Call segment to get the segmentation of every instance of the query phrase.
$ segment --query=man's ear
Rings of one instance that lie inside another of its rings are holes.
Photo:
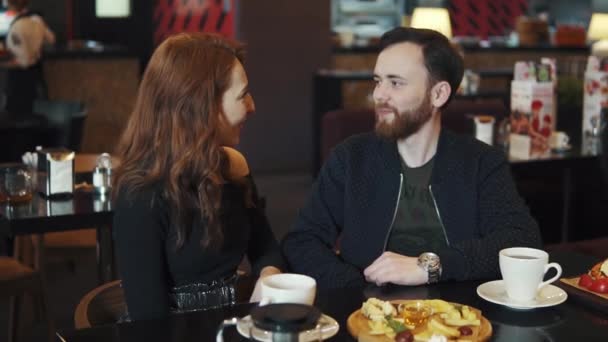
[[[431,102],[432,106],[436,108],[440,108],[447,102],[450,97],[452,91],[451,87],[447,81],[440,81],[435,84],[431,89]]]

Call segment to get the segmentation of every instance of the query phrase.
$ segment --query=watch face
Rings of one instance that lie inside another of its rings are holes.
[[[419,258],[420,263],[425,269],[429,270],[436,269],[438,268],[440,264],[440,260],[438,256],[436,254],[432,253],[423,253]]]
[[[439,256],[433,253],[428,252],[420,255],[418,259],[418,265],[422,268],[428,272],[428,282],[429,284],[438,282],[441,275],[441,265]]]

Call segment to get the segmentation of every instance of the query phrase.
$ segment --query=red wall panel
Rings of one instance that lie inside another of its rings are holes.
[[[154,38],[155,45],[161,43],[167,36],[181,32],[216,32],[229,37],[234,37],[234,0],[158,0],[154,12],[154,23],[155,25]]]
[[[452,23],[453,33],[455,35],[477,36],[483,38],[496,35],[504,35],[510,30],[514,29],[515,19],[519,16],[526,13],[528,6],[528,0],[511,0],[507,1],[485,0],[449,0],[449,10]]]

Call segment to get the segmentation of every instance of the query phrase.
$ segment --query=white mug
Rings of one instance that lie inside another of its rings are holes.
[[[555,281],[561,276],[562,270],[561,266],[556,263],[548,263],[548,254],[544,251],[537,249],[521,247],[502,249],[499,254],[499,259],[500,269],[507,294],[510,298],[516,301],[530,301],[534,299],[541,288]],[[547,281],[542,282],[544,276],[550,268],[556,268],[557,274]]]
[[[340,41],[341,46],[346,47],[350,47],[354,44],[355,38],[355,33],[351,31],[342,31],[344,32],[339,32],[338,36]]]
[[[314,278],[305,275],[292,273],[282,273],[265,277],[261,281],[261,298],[260,305],[264,305],[272,303],[295,303],[313,305],[316,293],[316,282]]]
[[[474,117],[475,127],[475,137],[479,140],[484,142],[489,145],[493,145],[493,135],[495,119],[494,117],[487,115],[477,115]]]
[[[565,132],[559,131],[554,131],[551,135],[549,142],[550,147],[556,149],[564,149],[569,147],[569,137]]]

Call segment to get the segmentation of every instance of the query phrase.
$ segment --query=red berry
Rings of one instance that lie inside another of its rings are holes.
[[[593,282],[589,288],[592,291],[600,293],[608,293],[608,278],[600,278],[602,279],[597,279]]]
[[[578,283],[579,286],[583,287],[588,288],[592,285],[593,281],[592,277],[591,276],[587,274],[584,274],[580,276]]]
[[[459,328],[459,329],[461,336],[467,336],[472,335],[473,332],[471,328],[467,326],[463,326]]]
[[[408,330],[406,330],[401,332],[395,336],[395,341],[398,342],[413,342],[414,339],[412,333]]]

